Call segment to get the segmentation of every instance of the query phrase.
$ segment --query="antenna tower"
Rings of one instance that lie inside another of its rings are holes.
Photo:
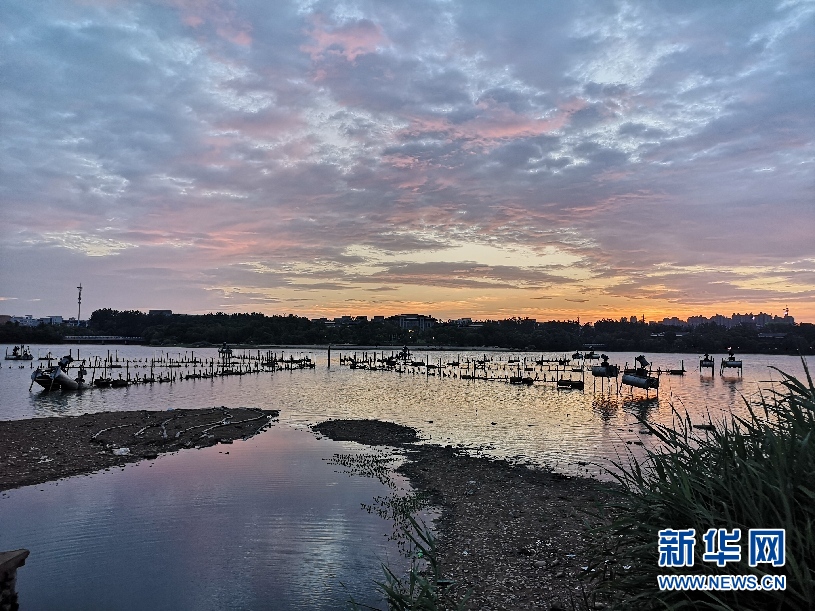
[[[80,282],[80,285],[77,287],[78,291],[78,306],[77,325],[78,325],[81,319],[80,317],[81,313],[81,300],[82,286]]]

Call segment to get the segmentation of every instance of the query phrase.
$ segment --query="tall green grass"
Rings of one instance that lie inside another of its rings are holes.
[[[758,402],[747,404],[747,416],[730,415],[721,422],[692,423],[689,417],[674,411],[675,421],[672,427],[643,423],[661,442],[658,449],[648,450],[645,458],[618,462],[612,472],[626,493],[617,509],[619,516],[604,534],[605,541],[617,544],[611,559],[598,560],[593,568],[608,580],[602,587],[620,609],[714,609],[726,611],[763,610],[810,611],[815,607],[815,390],[810,372],[804,361],[805,383],[783,372],[780,389],[764,394]],[[657,574],[683,574],[786,574],[786,592],[662,592],[657,588]],[[786,566],[776,568],[766,565],[750,568],[747,561],[747,533],[750,528],[786,528]],[[671,569],[658,566],[658,530],[696,528],[695,566]],[[709,528],[741,528],[742,561],[721,568],[701,560],[702,534]]]

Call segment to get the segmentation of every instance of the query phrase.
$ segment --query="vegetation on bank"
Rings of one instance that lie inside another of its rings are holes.
[[[10,323],[0,326],[0,343],[59,343],[65,335],[108,335],[136,337],[150,345],[205,345],[221,343],[267,345],[333,344],[485,347],[554,352],[567,352],[592,347],[599,351],[616,351],[721,353],[731,347],[740,353],[815,354],[815,325],[806,323],[794,325],[769,325],[760,329],[744,325],[728,328],[707,324],[690,329],[607,320],[581,324],[576,321],[553,321],[540,323],[527,319],[515,318],[466,326],[443,322],[424,330],[401,329],[395,321],[354,321],[350,324],[331,324],[293,315],[267,316],[257,313],[246,314],[166,315],[102,309],[93,312],[86,327],[51,326],[25,327]]]
[[[801,611],[815,609],[815,387],[805,362],[806,383],[784,373],[783,390],[764,397],[759,405],[748,405],[749,417],[732,416],[722,423],[692,423],[688,416],[677,416],[674,427],[642,423],[662,442],[659,449],[648,451],[645,459],[617,465],[615,475],[627,493],[618,518],[603,534],[603,541],[618,541],[613,563],[599,558],[594,573],[608,579],[603,587],[617,602],[619,609],[657,609],[778,610]],[[786,591],[699,591],[693,592],[659,591],[656,575],[692,575],[786,575]],[[665,529],[692,529],[696,532],[695,561],[691,567],[671,568],[658,566],[658,531]],[[785,530],[785,565],[778,567],[766,564],[748,565],[748,531],[761,528]],[[703,561],[704,535],[709,528],[741,529],[741,559],[721,566]]]

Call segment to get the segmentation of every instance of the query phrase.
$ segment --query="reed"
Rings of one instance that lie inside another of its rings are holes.
[[[383,596],[389,611],[452,611],[464,609],[470,593],[457,602],[452,595],[454,580],[443,579],[438,558],[436,539],[430,527],[415,516],[431,504],[429,494],[420,491],[398,492],[391,477],[393,457],[385,454],[335,454],[329,463],[345,467],[355,474],[375,478],[393,490],[389,495],[375,497],[372,504],[363,504],[362,508],[369,513],[374,513],[385,519],[393,522],[394,532],[390,538],[396,541],[401,552],[410,559],[410,566],[405,576],[400,578],[387,564],[381,564],[385,579],[374,583]],[[348,602],[353,610],[378,608],[359,603],[351,597]]]
[[[405,535],[412,541],[413,551],[411,565],[406,577],[400,579],[388,566],[383,564],[384,581],[377,582],[377,586],[384,595],[390,611],[432,611],[443,610],[459,611],[464,609],[469,597],[469,593],[459,601],[454,601],[447,593],[455,583],[451,580],[443,579],[438,561],[435,537],[430,529],[424,523],[420,523],[413,515],[404,515],[407,524],[403,527]],[[360,608],[357,604],[354,609]]]
[[[772,390],[753,404],[746,400],[748,416],[731,415],[720,422],[709,420],[700,427],[674,409],[674,427],[643,423],[661,442],[661,448],[648,450],[644,459],[637,460],[630,453],[627,461],[618,461],[611,472],[624,489],[623,501],[615,509],[618,516],[603,534],[603,540],[617,542],[612,556],[595,562],[594,573],[607,578],[601,589],[614,599],[618,609],[715,609],[724,611],[754,609],[802,611],[815,608],[815,393],[812,378],[804,360],[805,383],[783,372],[780,390]],[[656,575],[673,573],[680,574],[756,574],[786,574],[786,591],[688,592],[659,591]],[[746,539],[749,528],[786,528],[786,563],[784,567],[747,566]],[[695,566],[672,569],[658,566],[657,530],[696,528],[697,538]],[[742,529],[742,561],[719,568],[715,563],[700,562],[701,535],[709,528]]]

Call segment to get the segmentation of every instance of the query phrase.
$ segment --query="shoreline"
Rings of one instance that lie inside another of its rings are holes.
[[[246,344],[237,343],[228,345],[234,350],[326,350],[330,347],[332,351],[341,352],[350,350],[378,352],[385,351],[399,352],[406,346],[413,352],[489,352],[566,355],[576,352],[584,352],[592,349],[590,345],[566,350],[559,350],[516,348],[509,348],[494,346],[481,346],[394,344],[382,345],[350,344]],[[95,342],[83,341],[35,342],[23,341],[15,344],[27,346],[65,346],[70,348],[84,346],[135,346],[156,349],[169,349],[176,348],[189,350],[202,349],[215,349],[221,347],[222,343],[196,342],[188,344],[177,343],[169,344],[155,344],[136,342],[117,342],[107,341]],[[620,353],[683,354],[701,356],[703,350],[687,352],[662,349],[654,347],[621,349],[593,348],[597,352]],[[815,352],[807,348],[800,350],[781,350],[769,349],[761,352],[748,351],[740,352],[740,356],[785,356],[802,357],[815,356]],[[707,351],[712,355],[718,357],[727,354],[727,349],[723,349]],[[15,342],[5,341],[4,345],[13,346]]]
[[[621,498],[617,485],[585,478],[568,476],[511,463],[505,460],[471,456],[451,446],[416,444],[419,438],[416,430],[406,426],[373,420],[329,420],[313,426],[313,430],[333,440],[348,440],[372,446],[385,445],[404,451],[407,461],[396,470],[406,476],[416,490],[429,494],[432,504],[442,509],[436,525],[439,559],[444,577],[455,582],[450,588],[453,600],[461,600],[469,590],[471,595],[466,608],[483,610],[528,609],[560,610],[605,608],[606,602],[593,593],[593,586],[581,578],[585,567],[596,565],[601,554],[610,565],[615,561],[610,551],[611,545],[598,549],[597,529],[609,523],[614,517],[613,507]]]
[[[205,447],[251,437],[265,429],[280,412],[276,410],[218,407],[201,409],[183,409],[163,411],[135,411],[105,412],[72,416],[57,416],[0,422],[0,491],[52,481],[76,475],[82,475],[133,462],[154,459],[159,455],[185,449]]]
[[[471,595],[465,608],[485,611],[503,609],[543,609],[549,611],[604,608],[606,603],[592,592],[593,586],[585,581],[583,568],[595,564],[602,555],[613,564],[609,546],[598,544],[597,529],[613,518],[612,506],[620,500],[619,489],[613,484],[536,469],[499,459],[470,456],[455,447],[419,443],[418,431],[407,426],[375,420],[327,420],[311,427],[315,433],[337,441],[353,441],[370,446],[389,446],[404,454],[406,461],[396,470],[407,477],[415,491],[425,493],[441,514],[435,522],[439,561],[444,577],[455,582],[447,589],[452,600],[461,600],[468,591]],[[73,416],[0,421],[0,491],[106,470],[129,463],[152,459],[161,454],[246,439],[266,429],[279,414],[276,410],[218,407],[209,409],[96,413]]]

